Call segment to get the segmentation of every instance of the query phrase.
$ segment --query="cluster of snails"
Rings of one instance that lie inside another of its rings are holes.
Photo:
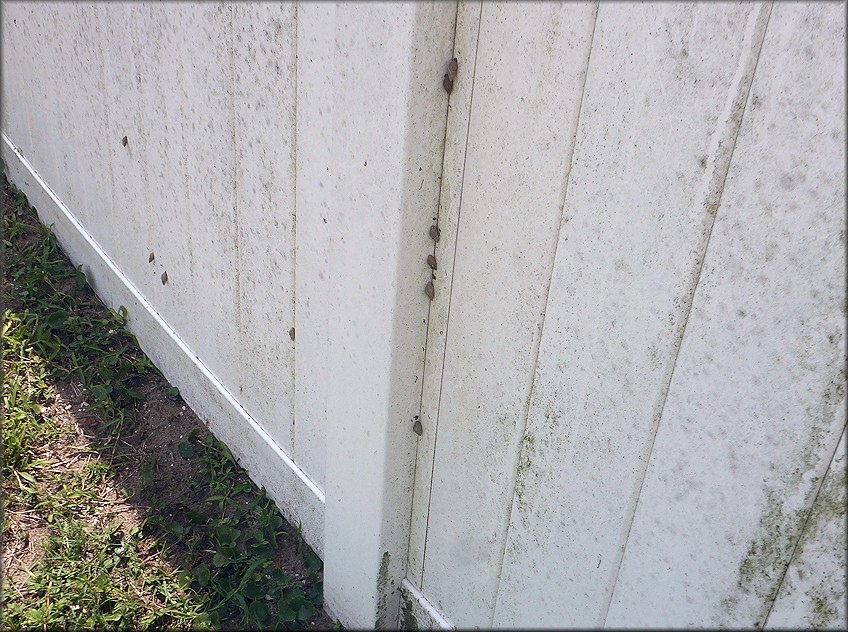
[[[450,60],[447,67],[447,71],[444,76],[442,84],[446,92],[450,95],[453,89],[454,81],[456,78],[458,70],[458,61],[455,57]],[[435,242],[439,241],[441,231],[434,223],[429,230],[429,235]],[[424,291],[430,300],[433,300],[435,292],[433,283],[431,279],[425,286]],[[435,256],[431,254],[426,259],[427,263],[432,270],[437,270],[437,264]]]
[[[442,85],[446,92],[451,95],[458,70],[458,60],[454,58],[448,62],[447,71],[444,75]],[[435,291],[433,281],[436,277],[431,271],[432,279],[427,282],[424,288],[424,292],[430,300],[434,299]],[[420,418],[417,414],[412,420],[413,424],[411,429],[420,437],[423,433],[423,428]],[[434,242],[438,242],[440,238],[441,232],[437,224],[430,225],[429,235]],[[433,254],[429,254],[425,261],[433,272],[437,269],[437,260]]]
[[[430,237],[436,242],[439,241],[441,230],[435,225],[431,225],[429,232]],[[424,291],[428,298],[432,300],[434,297],[434,286],[431,279],[425,286]],[[426,260],[431,270],[437,270],[437,263],[434,255],[428,255]]]

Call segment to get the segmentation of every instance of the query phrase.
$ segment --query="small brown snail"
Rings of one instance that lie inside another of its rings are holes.
[[[457,75],[458,69],[458,62],[457,58],[452,58],[448,65],[447,71],[447,75],[452,82],[454,81]]]
[[[443,87],[449,95],[452,93],[453,87],[453,82],[450,78],[446,72],[443,79]]]

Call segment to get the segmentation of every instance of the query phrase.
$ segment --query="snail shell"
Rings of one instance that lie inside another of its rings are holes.
[[[454,81],[457,75],[458,69],[458,62],[457,58],[454,58],[448,63],[447,74],[452,83]]]

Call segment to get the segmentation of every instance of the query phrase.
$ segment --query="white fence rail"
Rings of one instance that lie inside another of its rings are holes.
[[[324,559],[327,609],[349,626],[845,627],[845,4],[827,4],[447,4],[73,4],[9,2],[2,9],[2,151],[9,179],[22,188],[108,305],[128,307],[129,325],[146,351]],[[460,67],[450,96],[441,84],[447,63],[455,55]]]

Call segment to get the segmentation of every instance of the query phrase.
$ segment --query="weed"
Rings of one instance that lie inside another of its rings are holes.
[[[205,552],[204,561],[195,567],[193,576],[199,585],[213,594],[212,606],[203,622],[216,626],[224,618],[240,617],[242,625],[250,627],[271,627],[275,629],[297,629],[314,616],[323,603],[322,586],[316,574],[321,568],[320,559],[308,547],[303,563],[313,576],[311,584],[305,591],[275,565],[274,552],[279,538],[286,534],[283,530],[284,521],[263,488],[257,495],[252,483],[246,479],[226,445],[207,435],[201,439],[197,431],[177,447],[182,458],[195,460],[201,467],[199,485],[211,492],[192,508],[188,508],[166,526],[167,531],[189,551]]]

